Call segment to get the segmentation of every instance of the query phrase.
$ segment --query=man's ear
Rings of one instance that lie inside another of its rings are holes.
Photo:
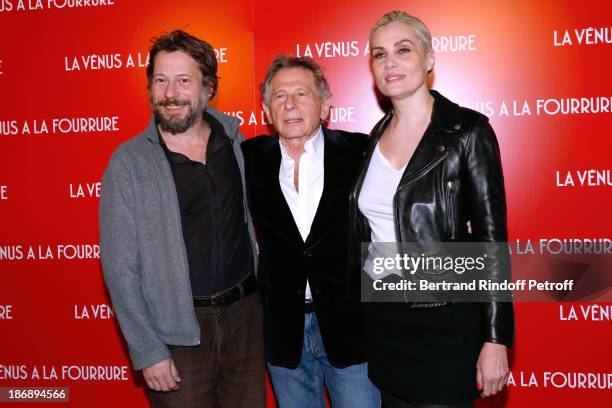
[[[208,103],[212,97],[213,93],[213,88],[212,84],[210,80],[205,80],[204,83],[203,93],[206,95],[206,102]]]
[[[328,119],[330,110],[330,96],[323,98],[322,102],[321,113],[321,119],[322,121],[326,121]]]
[[[269,109],[263,101],[262,103],[262,107],[265,113],[268,123],[272,124],[272,119],[270,114],[270,110]]]

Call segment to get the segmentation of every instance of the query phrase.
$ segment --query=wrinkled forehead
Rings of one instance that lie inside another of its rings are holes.
[[[272,78],[270,84],[272,90],[283,87],[299,87],[316,88],[316,82],[314,74],[308,69],[300,67],[286,67],[280,69]]]

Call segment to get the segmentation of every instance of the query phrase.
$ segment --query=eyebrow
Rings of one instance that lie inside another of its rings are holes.
[[[175,75],[177,77],[186,77],[193,78],[194,76],[190,74],[186,73],[180,73]],[[163,73],[155,73],[151,76],[156,77],[160,77],[158,76],[167,77],[167,75]]]
[[[409,39],[402,39],[394,43],[394,46],[396,46],[400,45],[405,42],[408,42],[414,45],[414,42]],[[371,48],[371,50],[383,49],[385,48],[381,46],[378,46]]]
[[[397,46],[405,42],[408,42],[414,45],[414,42],[409,39],[403,39],[398,41],[393,45],[396,46]]]

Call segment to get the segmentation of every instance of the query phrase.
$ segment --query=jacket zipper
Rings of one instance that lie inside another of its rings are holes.
[[[401,242],[401,236],[399,214],[399,207],[398,192],[403,188],[417,180],[429,172],[433,168],[448,156],[448,152],[444,151],[439,154],[422,167],[415,173],[399,184],[394,195],[393,200],[394,206],[393,206],[395,225],[395,230],[397,251],[398,255],[402,253]],[[405,290],[403,293],[404,302],[409,303]]]
[[[452,181],[448,180],[446,187],[447,191],[446,197],[447,195],[446,210],[447,220],[449,228],[450,237],[451,241],[456,239],[455,201],[454,196],[455,198],[456,190]]]
[[[432,160],[422,167],[415,173],[404,181],[399,184],[394,195],[393,200],[394,206],[393,204],[395,230],[396,240],[398,247],[398,251],[400,250],[401,234],[400,228],[399,211],[399,207],[398,192],[405,187],[410,184],[417,180],[426,174],[434,167],[438,164],[448,156],[448,152],[444,151],[437,155]]]
[[[396,193],[401,189],[417,180],[426,174],[434,167],[438,164],[448,156],[448,152],[444,151],[436,156],[426,164],[408,178],[399,184]]]

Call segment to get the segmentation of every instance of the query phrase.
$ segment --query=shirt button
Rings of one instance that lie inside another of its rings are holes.
[[[444,148],[446,147],[442,145],[438,147],[438,151],[440,152],[444,152],[446,148]]]

